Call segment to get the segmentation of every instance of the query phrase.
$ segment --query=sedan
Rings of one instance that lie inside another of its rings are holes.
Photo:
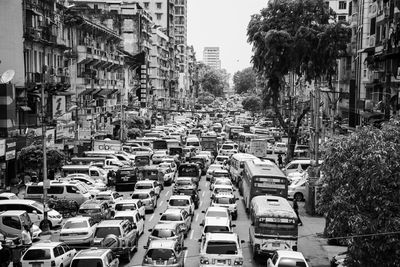
[[[268,259],[267,263],[267,267],[271,267],[290,266],[298,266],[309,267],[309,266],[302,253],[301,252],[293,251],[279,250],[274,253],[272,257]]]
[[[123,196],[119,195],[118,193],[114,191],[109,190],[107,191],[99,192],[95,197],[96,200],[107,200],[113,211],[115,208],[115,203],[123,199]]]
[[[146,211],[149,211],[154,212],[157,206],[157,198],[153,191],[151,190],[135,190],[133,194],[132,195],[132,199],[136,199],[141,200],[144,206]]]
[[[178,209],[167,209],[164,213],[160,213],[161,217],[160,218],[159,223],[164,223],[179,222],[182,224],[182,228],[184,232],[185,237],[186,237],[191,228],[191,222],[192,218],[189,214],[189,213],[184,210]]]
[[[67,219],[61,229],[60,234],[59,240],[66,243],[70,245],[82,244],[86,244],[90,247],[92,243],[95,230],[97,225],[92,218],[88,217],[73,217],[68,219]]]

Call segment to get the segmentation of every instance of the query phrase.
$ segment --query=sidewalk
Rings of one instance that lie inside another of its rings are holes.
[[[306,214],[304,207],[304,203],[299,203],[299,210],[301,219],[303,223],[303,226],[299,226],[299,249],[304,255],[306,259],[308,259],[312,267],[330,267],[330,261],[332,257],[340,252],[344,251],[348,248],[341,246],[333,246],[327,245],[327,240],[321,237],[324,230],[325,224],[325,220],[323,217],[313,216]]]

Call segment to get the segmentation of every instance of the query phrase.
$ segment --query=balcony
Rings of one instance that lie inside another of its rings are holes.
[[[44,78],[43,74],[36,72],[28,72],[27,74],[26,72],[26,77],[25,77],[27,85],[28,84],[33,85],[37,83],[42,83],[44,79]]]
[[[28,27],[25,29],[25,33],[24,36],[26,39],[35,40],[41,40],[42,38],[42,29],[32,27]]]

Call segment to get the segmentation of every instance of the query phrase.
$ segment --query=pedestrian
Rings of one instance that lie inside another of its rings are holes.
[[[294,197],[293,202],[293,209],[295,212],[297,216],[298,220],[298,225],[301,226],[302,224],[301,218],[299,217],[298,208],[299,210],[298,204],[296,199]]]
[[[30,231],[29,226],[25,225],[24,228],[24,230],[22,232],[22,238],[21,236],[22,245],[24,245],[26,247],[30,247],[32,244],[32,239]]]
[[[2,242],[0,242],[0,267],[8,267],[11,261],[11,253],[9,248],[3,247]]]
[[[278,154],[278,161],[279,167],[282,167],[283,163],[283,160],[281,154]]]

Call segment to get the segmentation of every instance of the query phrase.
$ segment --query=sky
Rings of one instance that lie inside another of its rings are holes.
[[[247,26],[250,20],[251,15],[260,13],[261,9],[267,6],[267,0],[187,0],[188,39],[187,44],[194,46],[197,61],[202,61],[203,57],[203,48],[206,46],[220,46],[220,51],[221,67],[225,69],[230,73],[232,77],[235,72],[251,66],[252,47],[247,41]]]

